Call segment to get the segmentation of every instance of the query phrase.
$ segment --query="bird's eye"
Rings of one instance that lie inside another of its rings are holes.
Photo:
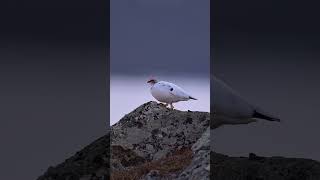
[[[170,88],[170,91],[173,91],[173,88]]]

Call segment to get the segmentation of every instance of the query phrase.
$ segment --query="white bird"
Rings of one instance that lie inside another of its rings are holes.
[[[217,78],[213,76],[213,82],[212,86],[213,94],[213,119],[214,117],[213,123],[210,127],[214,129],[224,124],[246,124],[258,121],[255,119],[262,119],[270,121],[280,121],[280,119],[274,116],[268,114],[256,106],[249,103],[239,95],[225,83]]]
[[[173,103],[175,103],[181,101],[187,101],[191,99],[196,100],[198,100],[197,99],[193,97],[186,92],[180,87],[172,83],[164,81],[158,81],[154,78],[152,78],[146,83],[149,83],[151,86],[150,91],[153,97],[157,100],[164,103],[165,103],[166,108],[169,104],[171,109],[173,109],[174,108]]]

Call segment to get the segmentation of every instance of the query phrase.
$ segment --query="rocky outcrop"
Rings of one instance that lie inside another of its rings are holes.
[[[140,106],[136,109],[122,118],[118,123],[112,126],[108,134],[92,143],[61,164],[55,167],[50,167],[44,175],[38,178],[38,180],[106,180],[110,178],[115,180],[205,180],[210,178],[217,180],[316,180],[320,179],[320,163],[312,160],[277,157],[260,157],[254,154],[250,154],[249,157],[231,157],[210,151],[210,130],[210,114],[206,112],[199,112],[172,110],[165,107],[155,102],[149,102]]]
[[[43,175],[38,178],[38,180],[102,180],[102,179],[106,180],[110,175],[109,170],[110,148],[109,150],[110,144],[110,136],[111,135],[107,134],[92,143],[86,147],[82,150],[78,152],[73,156],[67,159],[62,163],[54,167],[49,167],[47,171]]]
[[[116,124],[111,129],[111,147],[112,151],[111,160],[111,167],[113,171],[112,179],[121,179],[125,178],[140,179],[185,179],[194,175],[195,179],[209,179],[209,169],[208,171],[210,147],[209,146],[209,132],[210,114],[206,112],[199,112],[172,110],[165,107],[155,102],[149,102],[139,107],[129,114],[124,117]],[[116,147],[120,147],[131,153],[130,159],[123,160],[123,158],[119,158],[120,154],[112,150]],[[201,138],[207,129],[207,137]]]
[[[320,163],[316,161],[307,159],[295,158],[273,157],[260,157],[252,153],[249,154],[249,157],[228,157],[228,156],[212,152],[210,160],[212,169],[211,174],[212,179],[223,180],[320,180]]]
[[[207,129],[203,134],[201,138],[197,140],[197,142],[192,146],[193,156],[192,161],[189,166],[185,169],[183,171],[179,176],[177,179],[184,180],[196,180],[200,178],[205,180],[206,179],[211,179],[209,178],[210,170],[210,164],[209,160],[210,156],[210,128],[207,128]]]
[[[204,112],[199,112],[171,110],[155,102],[149,102],[140,106],[130,113],[125,116],[116,124],[111,127],[110,133],[99,139],[77,153],[66,161],[55,167],[50,167],[45,174],[38,178],[38,180],[105,180],[110,178],[115,180],[119,179],[123,180],[130,179],[209,179],[209,170],[208,166],[209,162],[209,134],[203,132],[209,132],[210,113]],[[110,177],[109,171],[112,172]]]

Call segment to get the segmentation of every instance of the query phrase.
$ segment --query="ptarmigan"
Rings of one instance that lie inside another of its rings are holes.
[[[157,100],[164,103],[165,103],[166,108],[169,104],[171,109],[173,109],[174,108],[173,103],[175,103],[181,101],[187,101],[191,99],[196,100],[198,100],[187,93],[180,87],[172,83],[164,81],[158,81],[154,78],[152,78],[148,81],[147,81],[151,86],[150,91],[153,97]]]
[[[217,78],[213,76],[212,92],[213,94],[213,126],[210,128],[216,128],[224,124],[247,124],[251,122],[255,122],[257,118],[258,119],[262,119],[270,121],[280,121],[280,119],[265,112],[256,106],[249,103],[239,95],[232,89],[222,81]]]

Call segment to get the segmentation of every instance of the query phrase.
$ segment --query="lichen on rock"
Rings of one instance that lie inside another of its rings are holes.
[[[175,158],[181,158],[174,154],[183,149],[189,149],[193,157],[196,157],[192,148],[193,146],[200,138],[209,126],[210,122],[210,114],[206,112],[197,112],[173,110],[167,108],[155,102],[149,102],[143,105],[142,105],[129,114],[124,117],[116,124],[111,129],[111,146],[119,146],[131,150],[139,156],[145,159],[149,163],[157,163],[158,161],[164,164]],[[157,178],[164,179],[170,178],[171,179],[184,179],[180,175],[184,169],[174,169],[177,171],[165,175],[160,173]],[[156,172],[160,169],[161,173],[165,169],[157,168],[154,166],[155,169],[150,169],[153,173],[147,173],[141,176],[147,179],[151,177],[155,178]],[[206,149],[208,155],[206,159],[200,159],[200,161],[207,161],[207,167],[209,163],[209,155],[210,149]],[[172,165],[172,169],[176,168],[177,166],[186,168],[191,164],[184,164],[182,165]],[[119,170],[116,165],[110,164],[112,169]],[[113,163],[116,154],[112,153],[111,160]],[[169,165],[166,171],[170,172]],[[186,173],[192,173],[189,169]],[[126,169],[130,172],[130,167]],[[198,162],[199,158],[196,163],[204,163],[202,162]],[[204,169],[207,173],[209,171]],[[191,158],[189,163],[192,162]]]
[[[172,151],[182,147],[187,147],[191,146],[200,138],[202,134],[209,125],[210,117],[209,113],[203,112],[193,112],[189,111],[185,112],[176,110],[171,110],[155,102],[149,102],[139,107],[135,110],[121,119],[120,121],[111,128],[111,146],[116,145],[131,149],[139,155],[149,160],[155,160],[163,157]]]
[[[126,115],[117,123],[111,127],[110,131],[104,136],[95,141],[62,163],[54,167],[50,167],[45,174],[39,177],[38,180],[106,180],[110,178],[113,180],[205,180],[209,179],[222,180],[246,180],[250,179],[261,180],[320,180],[320,163],[316,161],[305,159],[277,157],[261,157],[252,153],[247,157],[231,157],[211,151],[213,139],[209,134],[214,130],[210,128],[210,113],[204,112],[181,111],[168,109],[162,105],[155,102],[149,102],[140,106],[133,111]]]

